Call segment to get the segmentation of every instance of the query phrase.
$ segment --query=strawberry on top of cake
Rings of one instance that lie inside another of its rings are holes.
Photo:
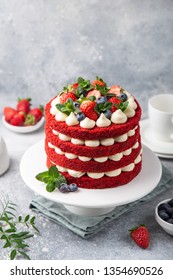
[[[119,186],[127,183],[137,176],[141,169],[142,161],[139,122],[141,115],[141,109],[136,99],[131,94],[121,87],[117,85],[109,87],[104,80],[98,77],[92,82],[81,77],[79,77],[75,83],[69,84],[63,88],[62,92],[56,96],[47,104],[45,113],[46,121],[45,131],[46,135],[45,146],[47,157],[47,166],[56,165],[58,169],[66,178],[69,183],[73,182],[82,188],[107,188]]]

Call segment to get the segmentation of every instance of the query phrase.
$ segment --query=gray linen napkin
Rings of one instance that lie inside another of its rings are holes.
[[[101,230],[105,228],[107,224],[111,222],[125,213],[133,210],[135,206],[149,201],[166,190],[173,188],[173,176],[169,170],[166,167],[162,166],[162,177],[157,187],[150,193],[144,197],[134,202],[124,205],[115,207],[114,210],[104,215],[91,217],[81,216],[72,213],[67,210],[62,204],[56,203],[39,196],[32,200],[30,207],[32,210],[39,212],[51,220],[66,227],[83,238],[88,238],[94,235]]]

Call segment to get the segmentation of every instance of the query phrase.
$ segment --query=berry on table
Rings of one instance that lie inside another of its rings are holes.
[[[65,183],[61,183],[59,187],[59,191],[63,193],[69,192],[69,186]]]
[[[144,249],[148,248],[150,240],[150,235],[148,230],[146,226],[144,225],[140,225],[140,226],[131,230],[130,229],[130,233],[131,237],[138,246]]]
[[[72,192],[73,192],[77,191],[78,187],[75,183],[71,183],[69,186],[69,190]]]

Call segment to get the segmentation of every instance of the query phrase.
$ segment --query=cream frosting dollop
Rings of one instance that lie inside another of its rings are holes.
[[[85,140],[85,145],[89,147],[98,147],[100,145],[100,141],[98,140]]]
[[[114,138],[104,138],[106,139],[101,139],[100,141],[101,145],[105,146],[109,146],[114,144]]]
[[[78,124],[79,124],[79,123],[74,113],[72,111],[70,114],[66,119],[66,124],[69,126],[74,126]]]
[[[95,121],[90,119],[87,117],[85,119],[80,122],[80,126],[83,128],[92,129],[95,125]]]
[[[127,118],[130,118],[134,116],[135,115],[135,111],[131,105],[129,103],[128,106],[124,111],[124,115],[125,114]]]
[[[97,118],[96,125],[99,127],[106,127],[110,126],[111,122],[107,117],[106,119],[106,117],[102,112],[101,114],[98,119]]]
[[[137,106],[136,102],[135,101],[133,96],[131,96],[128,98],[128,102],[131,107],[135,110],[136,110]]]
[[[59,111],[58,111],[56,115],[55,114],[55,119],[58,121],[66,121],[67,115]]]
[[[127,117],[125,113],[124,113],[119,109],[114,112],[113,113],[111,117],[111,121],[116,124],[122,124],[126,122],[127,121]]]

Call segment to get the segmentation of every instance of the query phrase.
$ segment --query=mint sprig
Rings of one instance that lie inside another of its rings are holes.
[[[127,101],[123,102],[119,102],[121,103],[117,105],[118,104],[114,104],[116,107],[122,111],[125,111],[128,106],[129,102]]]
[[[78,108],[75,107],[72,99],[70,98],[68,98],[66,102],[63,104],[59,104],[61,103],[56,104],[56,108],[61,112],[69,116],[71,112],[78,112]]]
[[[113,103],[109,102],[104,102],[106,103],[97,104],[94,109],[95,109],[95,111],[99,114],[106,112],[106,110],[110,110],[112,107]]]
[[[108,94],[108,92],[110,89],[110,87],[107,87],[105,83],[105,86],[101,86],[97,84],[95,86],[96,90],[99,90],[102,96],[103,94],[104,96]]]
[[[80,98],[84,97],[83,94],[83,92],[87,92],[95,88],[91,85],[90,80],[85,80],[84,78],[80,77],[79,76],[77,80],[78,84],[78,87],[75,93],[79,99],[80,96]]]
[[[46,189],[48,192],[52,192],[59,188],[61,183],[67,183],[66,178],[59,172],[57,167],[55,166],[51,166],[48,170],[40,173],[35,176],[35,178],[39,181],[44,182],[46,185]]]

